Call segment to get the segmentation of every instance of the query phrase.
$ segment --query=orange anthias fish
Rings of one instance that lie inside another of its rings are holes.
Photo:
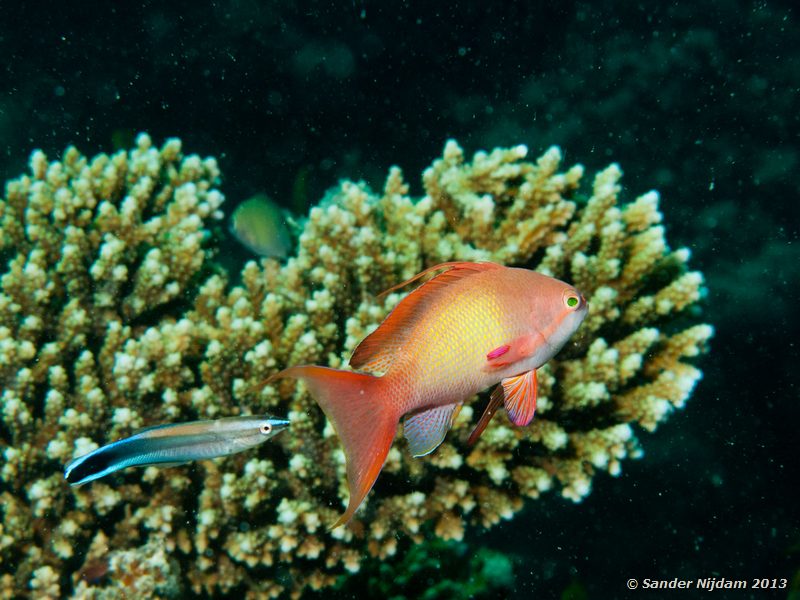
[[[464,400],[493,384],[500,383],[469,441],[474,442],[502,403],[514,425],[525,426],[533,419],[536,401],[536,369],[554,356],[578,328],[588,311],[582,294],[566,283],[526,269],[506,267],[491,263],[454,262],[435,266],[384,293],[394,290],[432,272],[443,271],[406,296],[375,331],[364,339],[351,356],[350,367],[375,374],[352,372],[311,365],[290,367],[273,376],[302,379],[334,427],[343,444],[350,495],[348,507],[334,527],[348,522],[376,481],[396,433],[400,418],[405,415],[404,434],[414,457],[429,454],[441,444]]]

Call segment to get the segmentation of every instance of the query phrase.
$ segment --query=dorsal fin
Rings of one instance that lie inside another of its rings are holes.
[[[384,292],[382,296],[413,282],[425,275],[439,270],[446,269],[407,295],[392,311],[375,331],[370,334],[358,345],[350,359],[350,366],[355,369],[362,369],[373,372],[386,372],[398,350],[406,344],[408,334],[434,298],[446,290],[449,286],[474,274],[503,267],[494,263],[484,262],[447,262],[429,268]]]
[[[380,300],[381,300],[391,293],[410,284],[431,273],[442,270],[455,268],[464,265],[481,264],[479,263],[451,262],[444,262],[425,269],[412,277],[389,288],[380,293],[375,297]]]

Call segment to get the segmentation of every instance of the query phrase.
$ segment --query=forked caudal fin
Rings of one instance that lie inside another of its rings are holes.
[[[392,410],[392,404],[382,397],[384,388],[381,378],[370,375],[316,366],[296,366],[285,369],[271,378],[291,377],[302,380],[333,425],[342,444],[346,458],[347,479],[350,496],[347,509],[331,528],[345,524],[349,521],[373,486],[383,466],[396,433],[400,415]]]

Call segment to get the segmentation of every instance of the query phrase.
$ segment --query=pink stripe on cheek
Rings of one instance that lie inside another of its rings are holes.
[[[489,352],[486,356],[488,360],[491,360],[498,357],[503,355],[509,351],[511,345],[503,345]]]

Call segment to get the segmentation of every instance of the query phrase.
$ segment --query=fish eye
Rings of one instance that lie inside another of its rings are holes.
[[[576,308],[580,303],[579,298],[573,294],[569,294],[565,299],[565,303],[568,308]]]
[[[262,435],[268,435],[272,433],[273,428],[271,424],[267,422],[260,424],[259,430]]]

